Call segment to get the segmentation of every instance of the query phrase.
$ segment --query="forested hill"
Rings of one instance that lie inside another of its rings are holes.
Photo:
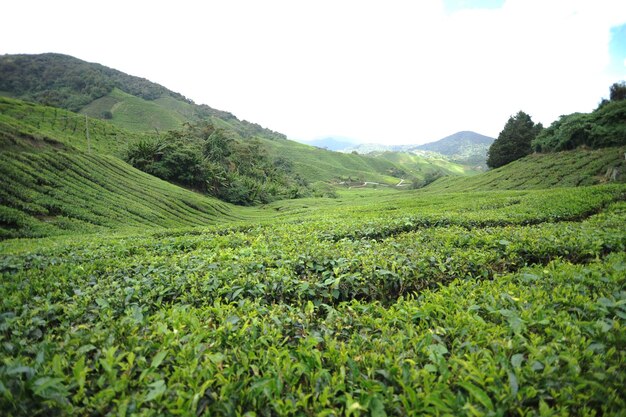
[[[214,109],[206,105],[198,105],[182,95],[146,79],[126,74],[120,71],[95,63],[91,63],[66,55],[53,53],[35,55],[0,55],[0,94],[86,114],[92,117],[108,119],[117,126],[137,131],[178,129],[186,122],[211,119],[226,127],[235,131],[242,137],[259,136],[270,138],[285,138],[282,134],[238,118],[229,112]]]
[[[116,87],[132,95],[148,100],[154,100],[164,96],[168,96],[181,101],[192,103],[192,101],[179,94],[146,79],[126,74],[120,71],[95,63],[91,63],[66,55],[54,53],[48,53],[37,55],[5,55],[0,57],[0,91],[8,92],[19,98],[37,102],[74,111],[78,111],[94,100],[108,94]]]

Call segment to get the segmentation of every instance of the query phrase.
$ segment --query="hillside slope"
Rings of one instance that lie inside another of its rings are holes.
[[[133,132],[119,128],[101,120],[89,118],[66,110],[4,97],[0,97],[0,150],[20,150],[35,151],[50,148],[79,151],[92,151],[99,154],[108,154],[121,157],[127,145],[145,138],[145,134]]]
[[[197,105],[181,95],[142,78],[132,76],[98,64],[89,63],[69,56],[57,54],[0,56],[0,93],[56,106],[43,108],[0,97],[0,104],[12,117],[25,121],[29,129],[35,128],[50,138],[83,150],[90,146],[106,153],[122,157],[127,146],[147,135],[155,136],[170,130],[179,130],[187,123],[210,123],[229,132],[237,139],[262,138],[271,160],[288,159],[294,167],[294,174],[310,182],[346,179],[395,185],[403,178],[414,177],[419,181],[425,176],[436,172],[461,173],[465,170],[459,167],[443,167],[441,162],[411,160],[405,165],[406,157],[397,163],[387,158],[370,158],[363,156],[333,154],[289,141],[281,134],[237,118],[230,113],[213,109],[205,105]],[[59,108],[77,110],[91,118],[89,122]],[[85,131],[89,128],[92,144],[87,144]]]
[[[557,187],[565,187],[593,185],[610,181],[614,171],[616,173],[614,181],[621,182],[626,181],[626,161],[624,157],[626,147],[615,147],[595,150],[582,149],[544,154],[533,154],[499,168],[471,177],[441,178],[426,188],[432,192],[455,191],[466,191],[500,189],[537,189]]]
[[[413,153],[405,152],[394,152],[389,151],[385,152],[367,154],[370,156],[380,159],[386,160],[406,169],[411,176],[421,179],[426,175],[430,174],[443,175],[471,175],[479,172],[474,170],[469,166],[456,163],[442,157],[437,157],[431,156],[427,157]]]
[[[213,119],[221,121],[227,124],[242,137],[258,135],[270,138],[285,138],[282,134],[264,128],[254,123],[239,119],[231,113],[196,104],[191,100],[156,83],[95,63],[86,62],[70,56],[53,53],[35,55],[0,55],[0,94],[74,111],[80,111],[92,117],[101,118],[112,117],[111,121],[118,126],[135,131],[150,131],[180,127],[183,122]]]
[[[391,185],[397,184],[400,180],[398,172],[401,168],[391,162],[376,158],[361,155],[340,153],[314,147],[287,140],[262,140],[271,154],[278,155],[287,159],[293,163],[293,170],[308,181],[329,181],[344,179],[379,182]]]
[[[66,110],[45,106],[5,97],[0,97],[0,150],[25,150],[32,151],[46,149],[76,150],[86,152],[90,149],[95,153],[123,157],[129,144],[153,137],[156,133],[130,131],[104,120],[88,118]],[[390,162],[361,155],[345,154],[324,150],[285,139],[276,139],[260,138],[261,142],[272,159],[283,158],[291,162],[294,175],[298,175],[310,182],[336,180],[344,177],[393,184],[397,184],[400,179],[392,175],[402,169]],[[218,126],[234,132],[226,122],[222,121]],[[86,133],[87,127],[89,131],[89,142]]]
[[[181,188],[151,176],[131,167],[115,157],[52,151],[35,152],[0,152],[0,174],[3,178],[0,187],[0,238],[34,237],[63,234],[74,232],[87,233],[126,229],[166,228],[190,226],[202,226],[246,218],[246,213],[254,213]]]
[[[0,185],[0,238],[44,236],[78,232],[82,233],[137,228],[200,226],[258,216],[259,211],[252,209],[246,210],[176,186],[135,169],[118,158],[128,144],[145,137],[140,133],[132,133],[99,120],[92,119],[64,110],[0,97],[0,174],[3,179]],[[90,133],[88,141],[86,133],[88,127]]]

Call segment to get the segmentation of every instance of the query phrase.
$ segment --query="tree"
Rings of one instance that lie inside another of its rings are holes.
[[[500,133],[498,137],[489,148],[487,156],[487,165],[491,168],[496,168],[507,164],[530,154],[532,151],[531,143],[543,128],[541,123],[534,124],[530,116],[522,111],[519,111],[515,116],[511,116]]]
[[[616,101],[625,100],[626,98],[626,82],[622,81],[621,82],[615,83],[610,87],[610,101]]]

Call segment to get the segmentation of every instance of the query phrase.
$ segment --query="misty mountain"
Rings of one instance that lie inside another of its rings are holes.
[[[440,157],[442,156],[451,161],[466,165],[486,167],[486,154],[491,144],[496,139],[484,135],[469,131],[461,131],[435,141],[420,145],[387,145],[374,143],[354,144],[348,147],[341,149],[336,149],[345,152],[350,152],[355,151],[361,154],[366,154],[384,152],[395,152],[417,154],[426,157]]]
[[[409,151],[424,151],[435,152],[446,156],[451,160],[455,162],[471,165],[478,165],[485,166],[487,151],[495,139],[472,131],[461,131],[436,141],[411,147],[410,146]]]

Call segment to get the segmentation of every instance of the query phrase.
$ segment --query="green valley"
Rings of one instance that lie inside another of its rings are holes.
[[[14,97],[0,97],[0,405],[3,416],[66,415],[103,416],[407,416],[620,416],[626,409],[626,143],[621,138],[623,102],[604,103],[594,114],[566,116],[540,132],[524,157],[482,174],[448,159],[420,156],[409,152],[340,153],[292,142],[281,134],[189,100],[151,82],[69,57],[45,55],[35,58],[5,56],[3,73],[22,83],[0,84],[0,90]],[[462,142],[465,156],[476,162],[476,144]],[[47,74],[36,76],[26,69],[34,66]]]

